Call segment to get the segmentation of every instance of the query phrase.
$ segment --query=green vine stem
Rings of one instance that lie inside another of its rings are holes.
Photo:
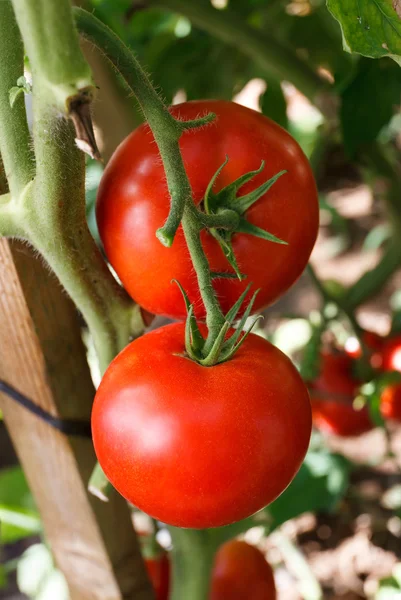
[[[18,25],[24,41],[26,52],[31,63],[40,74],[41,78],[40,82],[42,94],[47,96],[49,104],[54,104],[65,114],[69,114],[72,101],[79,99],[84,102],[90,101],[94,91],[90,68],[84,58],[79,45],[77,32],[74,25],[69,0],[12,0]]]
[[[173,554],[173,588],[168,600],[181,600],[185,599],[198,600],[206,600],[209,596],[211,575],[214,558],[218,546],[217,539],[213,534],[213,530],[203,530],[181,529],[173,527],[169,527],[173,545],[172,556]]]
[[[205,350],[210,349],[217,337],[224,322],[224,318],[213,288],[209,265],[200,240],[200,232],[204,225],[193,203],[191,190],[180,152],[178,141],[184,130],[203,125],[211,120],[211,115],[189,122],[181,122],[174,119],[151,85],[140,65],[132,53],[112,31],[92,15],[77,7],[74,12],[78,29],[83,36],[99,48],[125,80],[131,91],[136,96],[147,121],[153,133],[161,155],[171,196],[171,208],[168,220],[162,229],[158,229],[158,238],[169,246],[181,221],[185,237],[198,280],[201,296],[207,312],[206,322],[208,327],[208,338]],[[230,215],[226,216],[230,221]]]
[[[113,358],[129,342],[133,303],[111,274],[87,228],[85,210],[85,173],[84,156],[74,144],[74,133],[72,125],[66,120],[60,121],[53,113],[47,101],[46,95],[42,95],[40,73],[34,70],[34,88],[33,97],[35,150],[37,174],[32,192],[24,203],[26,214],[25,225],[29,239],[50,265],[84,317],[92,336],[102,372],[106,369]]]
[[[18,236],[26,239],[39,250],[56,274],[86,320],[92,335],[102,371],[122,348],[128,343],[132,329],[133,303],[117,283],[104,262],[86,225],[84,190],[84,157],[74,145],[74,135],[69,122],[59,118],[54,108],[54,96],[48,93],[48,85],[42,78],[41,64],[37,66],[35,59],[44,55],[44,50],[36,50],[29,56],[34,82],[34,148],[36,160],[36,176],[33,181],[34,167],[23,99],[18,97],[11,110],[8,98],[9,91],[23,71],[23,49],[11,4],[7,1],[0,3],[0,121],[0,148],[12,196],[2,196],[0,203],[0,232],[7,236]],[[28,47],[47,43],[33,26],[33,40],[29,30],[24,32],[24,44]],[[57,37],[54,33],[53,50],[57,50]],[[71,18],[63,23],[63,27],[73,22]],[[140,313],[136,311],[136,320],[140,319]],[[22,0],[18,4],[21,10]],[[58,40],[64,42],[64,36]]]
[[[20,195],[25,187],[32,179],[34,175],[34,167],[33,154],[31,150],[31,141],[26,118],[23,95],[19,95],[11,109],[9,97],[9,90],[16,85],[17,79],[23,74],[24,58],[24,52],[21,37],[15,20],[11,3],[3,0],[0,4],[0,140],[0,149],[5,174],[11,194],[16,198]],[[3,198],[1,202],[3,208],[7,206],[9,198]]]

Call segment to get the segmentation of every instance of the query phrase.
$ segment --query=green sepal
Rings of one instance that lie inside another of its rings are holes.
[[[222,327],[210,351],[206,357],[197,361],[204,366],[211,366],[222,361],[219,360],[222,348],[225,341],[225,337],[229,329],[232,324],[230,322],[226,321]]]
[[[221,354],[221,361],[228,360],[232,356],[238,346],[237,347],[237,343],[243,331],[245,324],[251,313],[256,297],[260,290],[257,290],[253,295],[239,323],[235,333],[227,340]]]
[[[260,228],[249,222],[245,218],[241,217],[236,232],[246,233],[265,240],[283,245],[287,245],[289,243]]]
[[[209,230],[211,234],[217,240],[227,260],[234,270],[237,278],[241,281],[244,277],[239,268],[233,248],[232,243],[232,233],[224,230],[218,230],[214,228]]]
[[[196,320],[193,313],[193,307],[194,306],[190,305],[185,325],[185,345],[186,351],[188,355],[191,359],[196,361],[200,361],[202,356],[201,351],[203,347],[204,341],[199,331]],[[197,347],[201,341],[197,337],[197,332],[202,340],[200,348]]]
[[[17,79],[17,85],[12,87],[9,91],[9,100],[11,108],[13,107],[15,102],[19,95],[24,93],[28,94],[32,92],[32,87],[25,77],[23,75]]]
[[[240,296],[238,299],[225,316],[225,320],[228,322],[233,323],[240,309],[243,302],[249,291],[251,287],[251,284],[248,284],[248,285],[244,291]]]
[[[188,354],[195,360],[197,360],[201,354],[205,341],[200,331],[193,311],[193,307],[189,299],[187,294],[181,285],[177,280],[173,279],[172,281],[177,284],[182,294],[186,306],[187,314],[185,334],[186,338],[186,349]]]
[[[216,171],[210,181],[206,189],[203,201],[206,214],[212,214],[218,209],[217,196],[211,191],[218,177],[224,168],[227,164],[229,159],[226,154],[226,159],[222,165]]]
[[[246,183],[252,180],[254,177],[262,172],[265,166],[265,163],[262,159],[261,166],[257,170],[251,171],[241,176],[233,182],[221,190],[218,194],[218,204],[221,206],[225,206],[227,207],[232,205],[236,198],[236,195],[240,188]],[[226,162],[221,168],[225,166],[228,161],[228,156]]]
[[[258,200],[268,191],[281,176],[287,172],[286,170],[282,170],[260,186],[260,187],[245,195],[240,197],[236,197],[230,202],[229,207],[237,212],[242,215]]]
[[[265,164],[263,160],[259,169],[246,173],[230,184],[225,187],[216,194],[212,190],[217,179],[228,162],[228,155],[226,159],[214,174],[209,183],[206,190],[203,201],[204,210],[207,215],[218,214],[222,209],[235,211],[239,216],[239,222],[234,230],[229,230],[222,227],[211,227],[208,229],[210,233],[218,242],[227,260],[235,272],[240,281],[244,279],[244,275],[240,271],[233,248],[232,241],[232,235],[237,232],[252,235],[271,242],[287,245],[287,242],[247,221],[244,215],[247,210],[262,196],[263,196],[286,171],[282,170],[260,186],[256,190],[237,198],[237,193],[241,187],[263,171]]]

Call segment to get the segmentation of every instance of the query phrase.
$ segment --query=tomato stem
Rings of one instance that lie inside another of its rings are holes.
[[[184,234],[198,280],[200,293],[206,309],[206,321],[208,328],[208,337],[204,350],[206,354],[213,345],[225,320],[213,288],[211,271],[200,238],[201,230],[205,225],[199,212],[194,205],[191,187],[185,169],[178,142],[185,129],[203,125],[212,119],[214,115],[207,115],[188,123],[178,121],[172,117],[167,108],[152,86],[146,74],[133,54],[113,32],[91,14],[76,7],[74,12],[78,28],[84,37],[97,46],[105,55],[114,67],[124,78],[131,92],[135,94],[156,141],[161,155],[171,198],[171,206],[169,216],[165,224],[157,233],[158,238],[167,246],[171,245],[178,226],[182,223]],[[233,225],[233,211],[227,211],[226,216],[216,215],[213,220],[220,225],[224,221],[229,230]]]
[[[40,74],[41,78],[40,84],[43,92],[54,105],[65,114],[69,114],[71,103],[80,98],[85,102],[90,101],[95,89],[92,80],[90,68],[85,59],[80,48],[77,32],[73,20],[69,0],[12,0],[16,18],[30,62]]]
[[[169,600],[181,600],[185,599],[198,600],[208,600],[209,595],[212,569],[215,555],[218,545],[218,538],[214,536],[212,531],[206,530],[181,529],[173,527],[169,527],[170,532],[173,544],[172,556],[173,568],[173,588]]]
[[[5,172],[12,197],[17,197],[33,177],[34,169],[33,154],[31,148],[31,139],[28,128],[23,95],[19,95],[11,109],[9,98],[9,91],[16,83],[19,77],[23,75],[24,61],[24,54],[23,45],[13,12],[11,3],[2,1],[0,5],[0,102],[0,148]],[[5,207],[7,203],[3,201],[1,207]],[[1,219],[3,223],[3,215]]]

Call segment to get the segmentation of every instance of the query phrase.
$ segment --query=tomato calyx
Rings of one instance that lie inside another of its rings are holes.
[[[287,170],[282,170],[253,191],[238,197],[237,195],[241,187],[263,171],[265,164],[263,160],[259,169],[244,174],[215,194],[212,189],[218,177],[229,161],[228,155],[226,159],[217,170],[208,184],[203,201],[204,214],[213,217],[227,215],[230,219],[231,223],[229,227],[208,227],[209,231],[221,246],[223,252],[239,280],[243,280],[246,276],[240,272],[232,245],[232,235],[237,232],[252,235],[274,243],[286,245],[288,243],[265,230],[249,222],[244,216],[247,210],[265,194]]]
[[[183,296],[185,302],[187,313],[185,332],[185,346],[187,357],[204,366],[212,366],[229,360],[237,351],[251,332],[259,320],[264,317],[260,315],[255,318],[246,331],[244,328],[247,320],[251,314],[254,302],[259,290],[256,291],[251,298],[235,331],[229,335],[239,311],[250,289],[250,283],[233,306],[225,316],[224,322],[210,350],[205,351],[207,341],[203,336],[199,328],[194,312],[193,306],[190,302],[187,294],[178,281],[173,280],[178,286]]]

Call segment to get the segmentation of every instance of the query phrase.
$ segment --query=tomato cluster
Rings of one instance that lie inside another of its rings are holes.
[[[363,382],[359,380],[356,371],[356,361],[361,358],[362,354],[360,346],[355,338],[350,338],[345,345],[344,351],[333,350],[329,352],[322,352],[320,358],[320,374],[310,385],[313,420],[314,424],[318,429],[341,436],[356,436],[368,431],[374,427],[367,405],[355,406],[355,398]],[[401,337],[397,335],[386,339],[372,332],[364,332],[363,337],[364,344],[368,350],[369,361],[376,374],[393,371],[401,372]],[[401,383],[384,386],[380,394],[380,412],[383,418],[401,422]]]
[[[215,556],[210,585],[210,600],[262,600],[276,600],[276,591],[273,572],[271,567],[260,550],[243,541],[231,540],[220,547]],[[160,548],[154,556],[145,556],[145,563],[157,600],[167,600],[170,588],[170,561],[167,553]]]
[[[250,333],[232,359],[213,366],[203,367],[185,344],[185,324],[176,323],[144,335],[127,346],[110,365],[97,391],[92,414],[93,439],[97,457],[109,480],[126,499],[153,517],[171,525],[194,528],[218,527],[248,517],[274,500],[286,488],[298,471],[307,449],[311,430],[311,410],[307,388],[289,359],[264,339]],[[200,238],[212,272],[214,288],[224,314],[237,301],[249,281],[260,290],[253,309],[258,310],[273,302],[293,284],[305,267],[318,233],[318,198],[312,170],[302,150],[286,131],[259,113],[226,101],[195,101],[171,107],[171,114],[181,120],[191,120],[212,111],[217,116],[209,126],[183,132],[179,144],[195,203],[201,211],[207,210],[205,194],[229,199],[235,209],[239,201],[245,202],[237,216],[242,224],[229,235],[240,272],[247,276],[247,281],[225,276],[235,274],[212,230],[204,229]],[[165,248],[154,235],[168,217],[170,200],[161,158],[149,127],[143,124],[121,144],[105,170],[99,190],[97,208],[99,230],[107,256],[128,292],[147,311],[180,319],[185,318],[185,304],[173,279],[178,280],[188,295],[197,317],[203,320],[205,312],[181,225],[171,248]],[[272,243],[260,234],[267,231],[287,244]],[[208,185],[222,164],[226,163],[210,191]],[[206,337],[207,329],[201,324],[200,329]]]

